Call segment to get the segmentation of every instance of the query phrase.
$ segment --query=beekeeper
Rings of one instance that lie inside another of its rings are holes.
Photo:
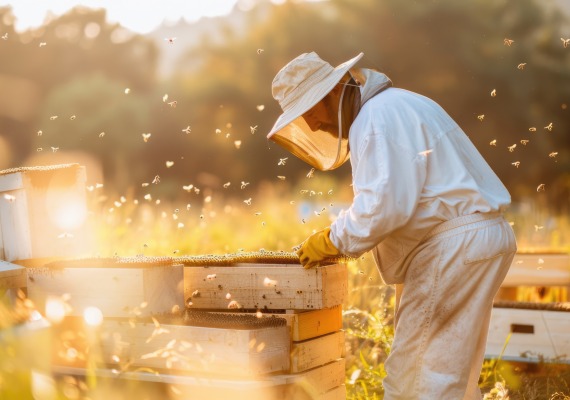
[[[482,365],[493,299],[508,270],[516,249],[516,241],[511,227],[501,214],[510,202],[510,194],[462,130],[440,106],[428,98],[410,91],[393,87],[389,77],[375,70],[355,67],[363,53],[334,68],[312,52],[300,55],[281,69],[273,80],[271,91],[283,110],[267,137],[317,169],[324,171],[337,168],[350,158],[351,163],[354,198],[349,208],[342,211],[331,225],[307,238],[297,252],[305,268],[317,267],[323,260],[342,254],[357,257],[368,251],[372,252],[382,278],[386,284],[396,284],[397,307],[395,336],[390,354],[385,363],[387,375],[383,382],[386,399],[481,399],[478,381]]]

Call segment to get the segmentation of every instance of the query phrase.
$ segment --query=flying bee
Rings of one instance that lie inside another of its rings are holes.
[[[553,123],[552,122],[548,124],[550,125],[548,125],[543,128],[549,130],[547,131],[552,131],[553,127]]]
[[[515,149],[517,145],[515,144],[517,143],[513,144],[512,146],[508,146],[509,153],[510,152],[514,152]]]
[[[539,184],[536,190],[538,191],[536,192],[544,191],[545,189],[545,184]]]
[[[519,142],[523,145],[526,145],[529,141],[530,140],[524,139],[523,139]]]
[[[485,116],[483,113],[482,115],[478,115],[477,119],[478,118],[480,121],[484,121],[483,120]]]
[[[495,139],[493,140],[489,143],[491,146],[496,146],[497,140]]]
[[[566,48],[569,46],[570,46],[570,38],[564,39],[565,38],[561,38],[562,44],[563,42],[563,47]]]
[[[186,132],[184,133],[189,134],[191,132],[191,128],[189,124],[187,127],[182,130],[182,132]]]
[[[514,40],[506,38],[504,40],[504,44],[510,47],[514,42]]]
[[[516,161],[511,164],[517,168],[519,167],[520,163],[520,161]]]
[[[258,125],[254,125],[256,126],[250,126],[251,135],[252,133],[253,135],[256,131],[258,127]]]
[[[171,37],[169,38],[165,38],[164,40],[168,42],[170,44],[174,44],[174,43],[177,38],[175,37]]]

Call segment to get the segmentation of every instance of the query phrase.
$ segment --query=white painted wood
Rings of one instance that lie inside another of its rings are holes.
[[[27,194],[24,189],[14,190],[0,193],[0,228],[2,232],[4,251],[4,256],[7,261],[11,261],[30,258],[32,257],[32,251],[30,233]],[[8,200],[4,195],[9,196]]]
[[[499,356],[506,342],[506,347],[502,357],[504,359],[531,361],[535,362],[543,358],[550,360],[556,359],[565,362],[570,362],[570,312],[548,311],[532,309],[493,308],[491,322],[488,335],[486,350],[487,357],[495,358]],[[512,332],[513,330],[525,331],[529,333]]]
[[[23,180],[23,173],[10,173],[8,174],[0,174],[0,192],[6,192],[21,189],[24,187]]]
[[[546,325],[557,357],[561,358],[570,362],[570,312],[542,311],[541,313]]]
[[[113,362],[114,356],[134,366],[149,368],[161,371],[196,372],[211,374],[218,377],[243,376],[254,376],[270,373],[288,371],[290,342],[288,329],[285,325],[274,327],[244,330],[164,324],[160,325],[138,323],[133,326],[126,322],[106,321],[102,328],[105,337],[111,339],[103,347],[103,359],[108,363]]]
[[[502,285],[503,287],[516,286],[566,286],[570,285],[570,254],[531,254],[517,253],[513,260],[509,271]]]
[[[82,316],[85,308],[92,306],[99,308],[105,317],[115,317],[128,318],[136,315],[147,316],[157,313],[171,312],[173,306],[183,307],[184,303],[183,292],[183,266],[179,265],[167,266],[134,267],[116,268],[91,268],[87,266],[79,268],[29,268],[27,285],[29,298],[33,301],[40,311],[45,310],[46,300],[51,296],[60,297],[67,293],[70,297],[68,302],[72,309],[70,316]],[[146,307],[141,307],[142,303],[146,303]]]
[[[237,303],[241,308],[267,310],[305,310],[327,308],[342,304],[347,294],[347,270],[344,264],[331,265],[309,269],[305,269],[300,265],[252,264],[240,264],[230,267],[185,267],[185,298],[190,302],[192,308],[213,309],[227,309],[231,302]]]
[[[9,261],[54,257],[70,257],[87,256],[91,250],[92,236],[83,222],[87,212],[85,187],[86,177],[85,168],[76,164],[71,164],[51,168],[23,169],[8,173],[0,172],[0,245],[3,249],[2,258]]]

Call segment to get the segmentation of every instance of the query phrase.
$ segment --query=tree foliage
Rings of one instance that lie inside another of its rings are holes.
[[[568,144],[570,88],[570,48],[565,48],[560,39],[568,36],[569,25],[561,13],[536,0],[416,1],[331,0],[326,2],[286,2],[278,6],[263,0],[247,11],[237,7],[228,17],[204,20],[192,25],[180,24],[175,44],[129,33],[119,26],[108,23],[104,11],[79,8],[49,22],[39,30],[17,33],[10,23],[10,8],[0,9],[0,32],[7,32],[9,40],[0,41],[0,76],[26,78],[39,88],[42,98],[32,119],[21,122],[0,113],[0,135],[7,137],[18,154],[13,163],[22,162],[43,138],[34,137],[36,130],[48,127],[47,117],[56,114],[77,114],[76,121],[59,121],[61,130],[52,136],[62,150],[66,147],[81,148],[100,157],[105,166],[107,180],[113,183],[116,169],[127,164],[134,173],[131,184],[137,187],[141,178],[165,173],[174,188],[199,180],[215,186],[224,182],[275,180],[278,174],[295,181],[305,176],[310,167],[290,156],[285,168],[276,164],[289,155],[264,139],[281,110],[271,96],[271,81],[282,65],[303,52],[315,51],[334,66],[364,51],[362,66],[374,67],[390,75],[396,86],[422,93],[436,100],[456,119],[509,188],[515,200],[536,194],[536,188],[543,182],[549,190],[545,193],[550,203],[564,208],[570,195],[570,156]],[[168,76],[157,76],[157,65],[171,46],[185,46]],[[333,174],[341,179],[350,176],[347,165]],[[145,144],[140,136],[144,132],[152,132],[152,138]],[[173,168],[165,168],[165,161],[175,162]],[[109,133],[102,140],[96,135],[102,131]],[[192,38],[191,44],[183,45],[185,37]],[[132,91],[128,96],[122,92],[127,86]]]

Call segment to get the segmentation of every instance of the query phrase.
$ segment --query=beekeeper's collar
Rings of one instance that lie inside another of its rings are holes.
[[[267,137],[319,170],[333,170],[349,159],[348,132],[350,125],[364,102],[385,88],[391,86],[391,82],[385,75],[375,71],[364,69],[351,69],[363,55],[362,53],[335,68],[322,60],[315,52],[303,54],[293,60],[280,70],[273,81],[272,90],[273,96],[279,103],[283,111]],[[320,101],[339,83],[345,84],[340,99],[337,127],[333,132],[319,129],[313,131],[302,116]],[[350,87],[355,85],[360,87],[360,92]]]

